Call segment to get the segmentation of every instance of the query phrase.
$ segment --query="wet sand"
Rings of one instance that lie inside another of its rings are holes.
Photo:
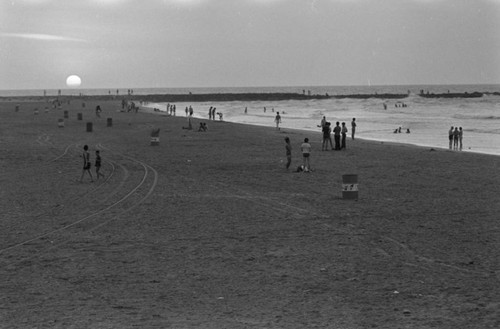
[[[18,113],[14,111],[16,100],[0,102],[1,215],[0,226],[0,328],[473,328],[500,327],[500,236],[499,157],[360,140],[348,140],[346,151],[321,151],[321,133],[261,127],[194,119],[192,131],[186,130],[187,118],[144,113],[122,113],[120,101],[86,100],[85,109],[77,100],[59,110],[24,98]],[[82,165],[81,153],[84,143],[90,146],[92,162],[96,148],[102,151],[104,177],[91,184],[89,176],[79,183]],[[284,170],[286,135],[292,140],[292,169],[301,164],[300,143],[307,136],[312,143],[311,174]],[[359,185],[359,201],[342,199],[342,178],[344,174],[357,174]],[[150,147],[150,132],[160,127],[160,145]],[[57,126],[64,110],[70,112],[63,129]],[[208,132],[196,131],[201,121],[208,123]],[[99,119],[94,110],[98,103],[103,110]],[[92,132],[86,132],[87,122],[92,122]],[[112,127],[107,127],[107,118],[112,118]]]

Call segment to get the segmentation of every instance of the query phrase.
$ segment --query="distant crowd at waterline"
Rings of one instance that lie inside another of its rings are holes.
[[[323,133],[322,148],[323,151],[328,149],[328,145],[333,150],[342,150],[346,148],[346,135],[348,131],[345,122],[337,122],[333,129],[331,123],[327,121],[325,115],[318,126]],[[463,128],[451,126],[448,132],[449,150],[463,151]],[[122,111],[132,112],[138,112],[140,108],[133,102],[122,99]],[[217,107],[210,106],[208,110],[208,119],[214,121],[218,115],[219,121],[223,121],[223,112],[217,111]],[[188,119],[188,126],[182,128],[192,130],[193,129],[192,120],[194,116],[194,110],[192,106],[186,106],[185,110],[185,114]],[[287,113],[284,111],[277,112],[274,118],[274,122],[277,130],[281,130],[282,116]],[[166,107],[166,114],[172,116],[176,116],[176,105],[168,103]],[[356,124],[355,118],[352,119],[351,125],[352,139],[354,139]],[[54,108],[62,109],[62,103],[56,99],[52,104]],[[208,127],[206,123],[201,123],[199,127],[198,131],[207,131]],[[99,104],[95,110],[96,117],[100,118],[102,110]],[[394,129],[393,133],[402,133],[402,127]],[[140,106],[148,106],[148,103],[140,101]],[[165,112],[157,108],[153,108],[154,112]],[[20,106],[18,103],[15,107],[16,112],[20,110]],[[335,145],[334,147],[331,137],[333,131]],[[406,104],[400,104],[396,103],[396,107],[401,106],[406,107]],[[243,113],[248,114],[248,109],[246,106]],[[38,114],[38,108],[35,108],[33,113]],[[406,133],[410,134],[410,128],[406,128]],[[267,113],[267,108],[263,107],[263,112]],[[85,108],[85,102],[82,102],[82,108]],[[271,112],[276,112],[272,107]],[[46,106],[45,111],[49,109]],[[385,102],[383,107],[386,108]]]
[[[323,135],[322,150],[326,150],[329,148],[335,150],[340,150],[345,149],[346,141],[345,137],[348,131],[347,124],[344,122],[339,122],[334,125],[324,118],[318,126],[321,130]],[[463,150],[463,128],[456,127],[449,135],[449,149],[454,150]],[[275,111],[275,108],[262,107],[260,110],[264,113],[270,112],[275,113],[274,120],[274,124],[277,130],[281,130],[283,119],[286,115],[286,111]],[[217,111],[216,107],[211,106],[208,110],[208,120],[216,120],[216,114],[218,117],[219,121],[223,121],[223,114],[221,111]],[[194,116],[194,111],[191,105],[185,108],[186,117],[188,118],[188,127],[183,127],[185,128],[192,129],[192,124],[189,124]],[[407,127],[398,127],[393,130],[394,135],[395,134],[404,132],[409,135],[412,131]],[[167,114],[175,116],[175,105],[171,104],[167,104]],[[353,118],[351,125],[352,138],[354,139],[354,135],[356,127],[356,122]],[[398,101],[393,105],[396,107],[408,107],[407,104]],[[243,114],[250,114],[248,107],[244,107]],[[205,124],[201,130],[204,131],[208,130],[208,126]],[[387,108],[387,104],[383,104],[385,110]],[[141,104],[147,106],[147,103]],[[155,111],[160,111],[159,109],[155,109]],[[333,132],[333,141],[331,136]],[[253,111],[258,110],[258,109],[253,109]]]

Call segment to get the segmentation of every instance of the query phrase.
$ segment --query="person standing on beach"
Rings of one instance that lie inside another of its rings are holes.
[[[208,112],[209,116],[209,120],[213,119],[212,118],[212,107],[211,105]]]
[[[292,148],[291,146],[289,137],[285,137],[285,141],[286,145],[285,144],[286,150],[286,155],[287,159],[286,168],[288,170],[290,166],[292,157],[291,150],[292,152]]]
[[[453,148],[454,150],[458,150],[459,142],[459,134],[458,127],[455,127],[454,131],[453,132]]]
[[[279,125],[281,122],[281,117],[278,111],[275,118],[276,128],[278,130],[280,130]]]
[[[317,127],[319,127],[323,130],[324,127],[327,122],[326,118],[324,115],[320,123],[320,126]]]
[[[341,133],[342,137],[341,144],[341,149],[346,149],[346,135],[348,131],[346,126],[345,122],[342,122]]]
[[[338,122],[336,122],[336,125],[334,129],[333,130],[334,134],[335,146],[335,150],[339,150],[341,149],[340,142],[341,130],[340,123]]]
[[[463,132],[462,127],[459,127],[459,150],[462,151],[463,144],[462,142],[463,136]]]
[[[322,151],[326,151],[328,148],[328,143],[330,144],[331,150],[333,150],[333,146],[331,138],[331,126],[330,122],[325,122],[322,129],[323,135]]]
[[[303,143],[301,145],[301,149],[303,157],[303,168],[304,172],[309,172],[310,170],[310,160],[311,146],[309,143],[309,142],[308,138],[305,138]]]
[[[212,120],[215,120],[216,108],[217,107],[213,107],[212,112]]]
[[[454,128],[452,125],[448,133],[449,135],[449,147],[450,151],[452,149],[453,141],[453,128]]]
[[[357,119],[353,118],[351,124],[351,137],[353,141],[355,137],[356,124],[355,120]]]
[[[81,177],[80,182],[83,182],[83,178],[86,171],[89,175],[91,179],[91,182],[93,182],[93,179],[92,174],[90,170],[91,166],[90,158],[90,154],[88,151],[88,145],[84,145],[83,149],[84,149],[82,156],[83,158],[83,168]]]
[[[104,175],[100,172],[101,166],[101,159],[100,152],[101,151],[97,150],[95,152],[96,157],[95,164],[95,170],[97,178],[95,179],[99,179],[100,176],[104,178]]]

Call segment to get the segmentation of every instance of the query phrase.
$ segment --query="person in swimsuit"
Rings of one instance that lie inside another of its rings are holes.
[[[95,151],[96,156],[95,165],[95,170],[97,178],[98,180],[100,176],[104,178],[104,175],[100,172],[101,166],[101,160],[100,151],[98,150]]]
[[[305,142],[301,144],[301,148],[303,156],[303,167],[304,172],[309,172],[310,170],[310,160],[311,146],[309,143],[309,142],[308,138],[305,138],[304,141]]]
[[[276,128],[278,130],[280,130],[279,125],[281,122],[281,117],[278,111],[275,118]]]
[[[92,174],[90,170],[91,166],[90,158],[90,154],[88,151],[88,146],[86,145],[84,145],[83,149],[85,150],[84,151],[82,155],[83,159],[83,168],[81,177],[80,181],[82,183],[85,172],[89,172],[88,173],[93,183],[93,179]]]

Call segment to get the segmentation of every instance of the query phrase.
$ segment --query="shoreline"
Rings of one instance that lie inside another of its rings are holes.
[[[130,99],[127,101],[137,101],[136,95],[122,95],[118,96],[112,95],[93,95],[91,96],[63,96],[59,97],[63,104],[82,101],[87,102],[103,101],[106,102],[118,102],[124,99]],[[478,151],[470,149],[463,149],[462,151],[450,150],[446,147],[437,145],[430,145],[407,142],[399,142],[391,140],[358,137],[361,139],[378,143],[397,144],[448,151],[452,152],[482,154],[496,156],[500,156],[500,154],[483,151]],[[17,96],[13,97],[0,97],[0,102],[10,103],[13,104],[17,102],[21,103],[32,102],[39,102],[48,106],[52,104],[51,102],[58,98],[57,96],[53,97],[47,96]],[[269,97],[297,96],[302,97],[307,97],[303,100],[312,99],[316,99],[313,97],[320,97],[320,99],[325,99],[325,95],[315,95],[309,96],[300,94],[286,93],[271,93]],[[266,127],[273,127],[273,125],[265,125],[232,121],[226,121],[246,125]],[[153,108],[148,105],[139,105],[139,108],[148,110],[151,114],[158,115],[158,112],[153,111]],[[245,94],[231,94],[237,98],[243,95],[251,98],[257,95],[265,95],[260,93],[256,94],[249,93]],[[321,134],[321,132],[314,129],[300,128],[286,128],[289,129],[294,129]],[[188,96],[196,96],[183,94],[181,95],[160,95],[163,97],[178,96],[182,98]],[[199,120],[208,120],[197,114],[194,115]],[[208,94],[208,97],[214,97],[214,95],[227,95],[225,94]],[[161,115],[168,116],[163,110],[160,109]],[[142,96],[153,97],[153,98],[159,95],[144,95]],[[489,92],[483,94],[499,94]],[[472,93],[464,93],[469,95]],[[147,100],[151,103],[155,102]],[[38,110],[42,111],[42,107]],[[177,116],[182,118],[185,116]],[[163,104],[163,101],[158,102]],[[348,140],[350,139],[348,135]]]
[[[428,149],[430,151],[446,151],[460,153],[470,153],[475,154],[488,155],[498,157],[500,154],[477,151],[471,149],[455,150],[451,150],[447,147],[405,142],[397,142],[389,140],[375,139],[360,137],[356,137],[356,139],[375,143],[391,145],[403,145],[411,147],[416,147],[424,149]],[[154,111],[154,107],[150,107],[147,105],[141,105],[140,108],[147,111],[148,114],[170,117],[164,110]],[[294,130],[302,132],[315,133],[319,136],[323,133],[319,130],[303,128],[294,128],[282,127],[283,130]],[[259,127],[274,128],[272,124],[266,125],[248,123],[232,121],[223,121],[230,123]],[[194,119],[203,121],[208,122],[219,121],[217,120],[210,120],[203,117],[197,114],[193,116]],[[178,115],[173,117],[177,117],[187,119],[187,117]],[[351,141],[350,135],[348,133],[347,140]],[[194,125],[193,129],[197,128]],[[332,137],[333,140],[333,134]]]

